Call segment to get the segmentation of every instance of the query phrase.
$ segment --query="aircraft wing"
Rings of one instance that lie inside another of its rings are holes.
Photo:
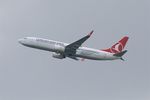
[[[80,39],[79,40],[72,43],[66,46],[65,51],[65,55],[67,56],[71,56],[75,54],[77,49],[91,36],[94,31],[92,30],[88,35]]]

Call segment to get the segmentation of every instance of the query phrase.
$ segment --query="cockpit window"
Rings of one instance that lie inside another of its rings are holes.
[[[28,39],[26,37],[23,39]]]

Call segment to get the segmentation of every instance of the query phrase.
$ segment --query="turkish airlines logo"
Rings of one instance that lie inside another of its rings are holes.
[[[122,51],[123,50],[123,46],[122,43],[119,43],[115,44],[115,45],[111,47],[111,52],[114,53],[118,53]]]

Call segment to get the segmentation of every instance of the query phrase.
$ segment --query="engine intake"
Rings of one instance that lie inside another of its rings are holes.
[[[61,59],[65,58],[65,56],[59,53],[53,53],[53,55],[52,55],[54,58]]]

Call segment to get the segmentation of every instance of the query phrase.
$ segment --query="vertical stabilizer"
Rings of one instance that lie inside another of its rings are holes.
[[[117,53],[122,52],[122,51],[124,48],[129,38],[129,37],[126,36],[124,37],[110,48],[106,49],[104,49],[102,50],[108,52],[113,53]]]

